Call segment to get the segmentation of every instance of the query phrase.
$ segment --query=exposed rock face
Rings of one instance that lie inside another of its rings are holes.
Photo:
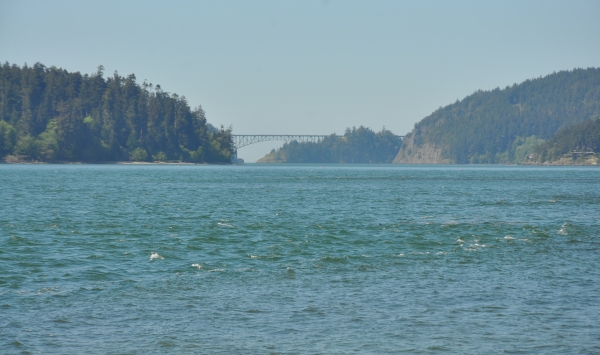
[[[432,144],[426,143],[417,146],[414,141],[414,133],[405,137],[402,147],[393,162],[393,163],[408,164],[448,164],[452,162],[448,159],[442,157],[442,149]]]

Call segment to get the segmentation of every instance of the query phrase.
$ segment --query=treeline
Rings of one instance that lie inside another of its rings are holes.
[[[306,142],[299,143],[295,141],[284,144],[281,148],[273,151],[257,162],[309,163],[391,163],[402,143],[401,138],[384,128],[378,133],[361,125],[359,128],[346,129],[344,136],[330,135],[318,143]]]
[[[422,147],[433,147],[440,150],[441,157],[446,161],[454,163],[486,163],[515,162],[516,148],[528,137],[547,140],[561,128],[587,119],[600,112],[600,68],[589,68],[555,73],[542,78],[530,80],[501,89],[497,88],[491,91],[478,91],[460,101],[437,110],[415,125],[414,129],[407,137],[411,142],[410,147],[398,154],[405,162],[416,154],[424,154]]]
[[[575,159],[582,156],[593,153],[600,153],[600,116],[596,117],[564,128],[560,130],[547,141],[537,146],[534,150],[535,160],[542,163],[555,161],[563,157],[568,156]]]
[[[230,129],[216,129],[207,123],[204,111],[199,107],[191,110],[185,97],[163,91],[160,85],[153,86],[145,81],[141,84],[137,83],[134,73],[123,78],[116,71],[112,77],[104,78],[102,65],[93,75],[68,72],[53,66],[48,68],[38,62],[31,67],[26,65],[22,67],[6,63],[0,66],[0,157],[12,156],[18,159],[45,161],[81,161],[90,162],[113,161],[163,161],[172,160],[194,162],[230,162],[232,145]]]

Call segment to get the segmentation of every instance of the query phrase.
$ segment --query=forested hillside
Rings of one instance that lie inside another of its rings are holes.
[[[205,114],[201,107],[191,110],[185,97],[163,91],[159,85],[154,86],[146,82],[137,83],[134,73],[123,78],[115,72],[112,77],[104,78],[102,66],[92,75],[69,72],[55,67],[46,67],[38,62],[32,67],[26,65],[22,67],[6,63],[0,66],[0,158],[5,157],[16,160],[59,161],[84,161],[89,162],[112,161],[162,161],[171,160],[195,162],[230,162],[232,143],[229,129],[215,129],[206,122]]]
[[[257,162],[310,163],[389,163],[393,160],[401,145],[401,139],[385,128],[377,133],[368,128],[362,126],[358,128],[347,129],[344,136],[331,135],[318,143],[305,142],[299,143],[295,141],[285,144],[277,150],[272,152]]]
[[[518,152],[530,151],[542,140],[547,140],[561,128],[586,120],[600,113],[600,68],[589,68],[555,73],[542,78],[530,80],[501,89],[497,88],[491,91],[478,91],[462,100],[437,110],[415,125],[414,130],[408,134],[394,162],[403,163],[518,163],[519,156]]]
[[[553,162],[566,158],[575,161],[588,158],[594,158],[600,151],[600,114],[596,117],[564,128],[560,130],[547,141],[541,144],[534,149],[534,159],[538,162],[542,163]]]

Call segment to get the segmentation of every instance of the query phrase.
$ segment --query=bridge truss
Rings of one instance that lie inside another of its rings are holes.
[[[325,138],[330,136],[327,135],[231,135],[234,145],[236,150],[248,145],[261,142],[268,141],[283,141],[287,142],[296,141],[300,143],[303,142],[310,142],[317,143],[321,142]]]
[[[237,154],[237,150],[243,147],[253,144],[268,141],[282,141],[289,142],[296,141],[300,143],[305,142],[309,142],[318,143],[322,141],[327,137],[331,137],[332,135],[261,135],[239,135],[233,134],[231,136],[233,143],[233,149],[232,162],[238,162]],[[340,135],[333,135],[335,137],[345,137]],[[396,136],[402,139],[403,139],[403,136]]]

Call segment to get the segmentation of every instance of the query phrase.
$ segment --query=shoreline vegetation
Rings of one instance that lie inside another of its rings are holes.
[[[194,162],[178,161],[66,161],[46,161],[30,160],[22,157],[10,155],[0,159],[0,164],[20,164],[43,165],[49,165],[53,164],[58,165],[95,165],[93,164],[102,165],[237,165],[234,163],[226,163],[218,162],[212,163],[202,162],[198,163]]]
[[[201,105],[191,110],[185,97],[164,91],[160,86],[148,82],[138,83],[134,74],[123,77],[116,72],[106,79],[101,65],[93,75],[83,74],[37,63],[31,67],[26,64],[22,67],[7,62],[0,66],[0,163],[183,164],[241,164],[243,160],[236,160],[231,128],[217,128],[208,123]],[[415,124],[415,128],[402,139],[386,129],[376,132],[364,126],[348,128],[343,136],[331,135],[318,142],[290,142],[264,156],[256,163],[371,164],[391,163],[402,164],[473,164],[595,166],[600,165],[600,67],[563,71],[490,91],[479,90],[463,99],[439,109]]]
[[[134,73],[122,78],[116,71],[111,77],[104,78],[104,68],[99,66],[97,72],[90,75],[66,70],[37,63],[31,67],[26,64],[22,67],[7,63],[0,66],[0,156],[10,159],[48,162],[77,161],[89,162],[118,161],[156,162],[177,161],[196,163],[230,163],[233,151],[231,128],[216,128],[208,123],[201,106],[191,109],[185,97],[164,91],[161,86],[146,82],[138,84]]]
[[[7,156],[0,160],[0,164],[17,164],[46,165],[50,164],[63,165],[80,165],[84,164],[113,165],[243,165],[244,163],[240,164],[232,163],[197,163],[181,161],[101,161],[36,161],[24,159],[13,156]],[[517,163],[496,163],[487,165],[514,166],[600,166],[600,154],[589,155],[589,156],[574,158],[568,155],[562,157],[556,160],[543,162],[532,161]],[[284,162],[278,161],[274,161],[263,158],[254,163],[249,164],[285,164]],[[475,164],[431,163],[430,163],[421,163],[413,165],[477,165]],[[308,164],[346,164],[348,163],[305,163]],[[393,165],[406,165],[409,163],[396,163]],[[387,162],[377,164],[392,164]]]
[[[279,164],[286,164],[286,163],[266,161],[251,163],[244,163],[240,164],[232,163],[202,163],[180,162],[151,162],[119,161],[89,162],[83,161],[54,161],[50,162],[21,160],[17,161],[5,160],[1,160],[0,164],[15,165],[169,165],[173,166],[186,165],[228,165]],[[556,161],[540,163],[534,162],[514,164],[508,163],[482,164],[443,164],[439,163],[413,164],[412,165],[421,165],[425,166],[438,165],[445,165],[454,166],[458,165],[471,166],[483,165],[506,166],[600,166],[600,156],[596,156],[583,159],[573,160],[567,157]],[[355,163],[290,163],[293,164],[305,164],[348,165],[357,164]],[[387,165],[392,163],[373,163],[371,164]],[[396,165],[410,165],[412,164],[393,164]]]
[[[468,164],[582,165],[597,165],[600,151],[600,67],[558,72],[503,88],[497,88],[490,91],[479,90],[463,99],[439,109],[415,124],[415,128],[405,136],[402,146],[393,163],[421,164],[425,163]]]
[[[270,153],[257,161],[257,163],[328,163],[370,164],[391,163],[400,148],[402,141],[400,137],[395,135],[384,127],[377,133],[367,127],[361,126],[357,128],[347,128],[343,136],[338,136],[334,133],[317,143],[311,142],[299,142],[293,141],[285,144],[277,150],[273,149]]]

